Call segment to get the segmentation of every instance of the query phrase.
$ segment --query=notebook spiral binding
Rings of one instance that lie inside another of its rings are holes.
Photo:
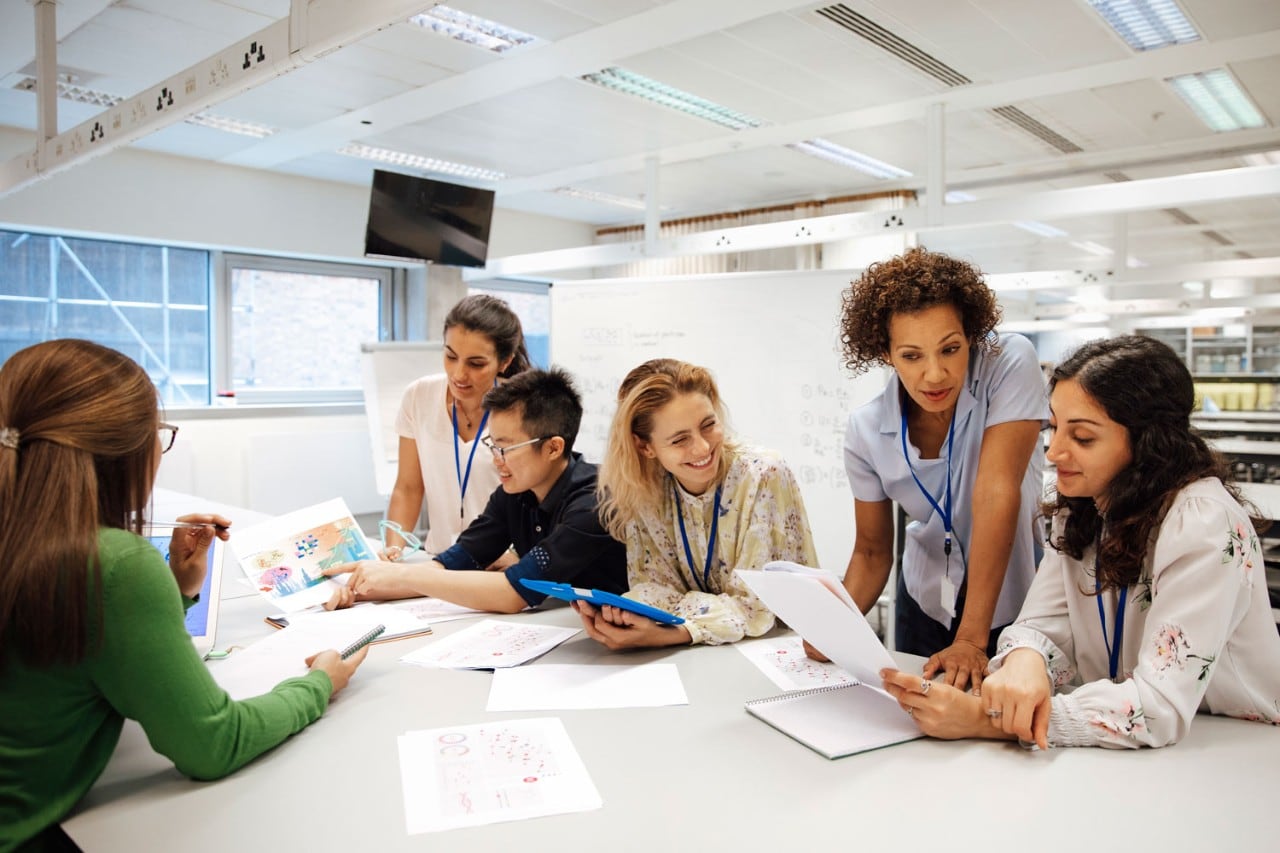
[[[748,707],[803,698],[808,696],[826,693],[850,687],[863,686],[861,681],[854,681],[838,684],[834,684],[794,691],[787,692],[773,696],[749,701],[745,703]]]

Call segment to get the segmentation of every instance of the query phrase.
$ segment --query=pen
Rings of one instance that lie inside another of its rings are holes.
[[[386,630],[385,625],[379,624],[360,637],[340,653],[341,658],[344,660],[355,654],[362,648],[370,643]]]
[[[205,527],[214,527],[216,530],[223,531],[230,529],[225,525],[212,524],[193,522],[171,521],[150,521],[146,524],[155,527],[179,528],[188,529],[197,529]]]

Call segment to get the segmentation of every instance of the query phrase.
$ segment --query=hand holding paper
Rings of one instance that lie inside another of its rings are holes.
[[[782,620],[839,666],[870,687],[880,683],[879,670],[886,668],[896,669],[897,665],[837,580],[826,571],[776,562],[767,564],[762,571],[736,571],[739,578]]]

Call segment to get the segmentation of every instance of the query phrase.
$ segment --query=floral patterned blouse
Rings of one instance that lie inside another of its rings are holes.
[[[721,644],[764,634],[774,626],[774,616],[733,573],[735,569],[759,569],[770,561],[785,560],[816,567],[817,557],[798,484],[785,462],[772,453],[753,448],[740,448],[731,455],[728,471],[722,483],[720,515],[716,533],[716,546],[705,582],[704,571],[714,506],[714,488],[698,496],[688,494],[670,478],[661,506],[646,510],[625,528],[630,597],[683,617],[694,643]],[[678,505],[696,570],[689,565],[677,515]]]
[[[1116,681],[1110,680],[1109,657],[1094,590],[1094,551],[1091,547],[1080,561],[1048,549],[1017,621],[1003,632],[990,667],[994,673],[1005,655],[1017,647],[1033,647],[1045,657],[1054,687],[1048,739],[1053,746],[1092,745],[1116,747],[1164,746],[1184,737],[1197,710],[1280,725],[1280,640],[1271,610],[1260,543],[1245,512],[1216,479],[1207,478],[1188,485],[1175,498],[1158,531],[1138,582],[1129,588]],[[1116,591],[1103,592],[1107,640],[1114,643]],[[1060,534],[1062,519],[1055,520],[1054,539]]]

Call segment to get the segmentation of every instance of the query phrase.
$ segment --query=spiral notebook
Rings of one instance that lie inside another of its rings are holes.
[[[834,759],[903,742],[924,736],[914,722],[894,701],[881,692],[860,683],[848,683],[792,692],[746,702],[746,711],[829,759]]]

